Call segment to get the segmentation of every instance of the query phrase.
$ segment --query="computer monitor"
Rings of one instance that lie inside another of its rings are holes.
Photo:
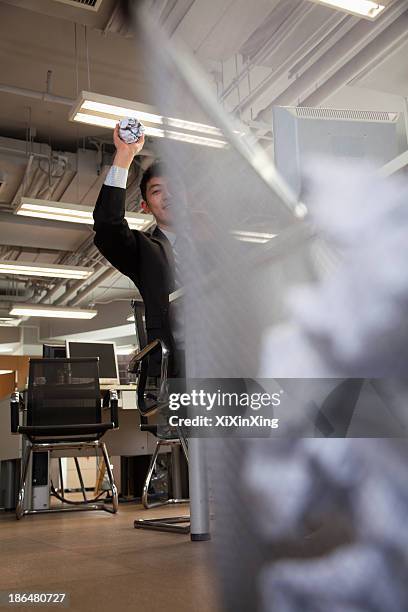
[[[43,344],[43,358],[55,359],[56,358],[66,358],[66,346],[64,345],[57,345]]]
[[[324,156],[330,158],[363,159],[372,162],[380,168],[406,150],[407,146],[404,113],[379,111],[343,110],[305,107],[283,107],[275,106],[273,110],[273,124],[275,163],[279,171],[298,196],[302,197],[302,178],[307,164],[312,156]]]
[[[96,343],[76,341],[66,340],[67,356],[71,358],[99,357],[99,375],[101,384],[119,384],[119,377],[117,360],[115,346],[115,342],[100,342]]]

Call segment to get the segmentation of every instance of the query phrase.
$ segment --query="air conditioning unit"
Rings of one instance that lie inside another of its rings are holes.
[[[82,8],[94,11],[98,11],[103,0],[53,0],[58,2],[78,8]]]

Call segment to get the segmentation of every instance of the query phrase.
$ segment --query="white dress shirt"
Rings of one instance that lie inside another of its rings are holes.
[[[104,182],[105,185],[115,187],[126,189],[128,174],[128,169],[113,165],[110,169],[108,173]]]

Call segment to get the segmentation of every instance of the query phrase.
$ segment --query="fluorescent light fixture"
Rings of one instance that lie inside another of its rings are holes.
[[[67,308],[43,305],[41,304],[16,304],[10,309],[9,314],[13,315],[33,317],[45,317],[71,319],[91,319],[97,315],[97,310],[90,310],[75,308]]]
[[[116,349],[116,354],[119,355],[129,355],[133,353],[136,349],[136,347],[132,345],[126,345],[128,346],[124,346],[118,347]]]
[[[90,207],[81,205],[51,201],[33,198],[22,197],[19,206],[16,211],[17,215],[48,219],[59,221],[91,225],[94,223],[93,216],[93,211]],[[136,230],[145,231],[151,227],[155,222],[154,217],[147,214],[131,212],[126,212],[125,217],[130,228]]]
[[[144,104],[94,93],[82,91],[70,112],[69,119],[73,121],[113,129],[120,120],[125,117],[135,117],[142,121],[146,135],[156,137],[163,137],[188,143],[217,148],[225,148],[227,144],[220,129],[213,126],[178,118],[164,117],[157,113],[154,107]]]
[[[11,370],[0,370],[0,375],[9,374],[13,373],[15,371]]]
[[[261,244],[266,243],[276,236],[276,234],[259,232],[252,231],[238,230],[232,230],[231,233],[236,239],[241,241],[253,243],[259,243]]]
[[[68,266],[52,264],[43,264],[27,262],[0,260],[0,274],[47,277],[55,277],[71,279],[86,279],[93,273],[93,269],[84,267],[74,266]]]
[[[312,0],[313,2],[328,6],[349,13],[362,17],[373,20],[386,8],[384,4],[370,0]]]
[[[13,317],[4,316],[0,316],[0,327],[15,327],[19,325],[21,323],[22,319],[17,318]]]

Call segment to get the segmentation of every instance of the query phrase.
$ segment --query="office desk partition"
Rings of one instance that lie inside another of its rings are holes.
[[[6,460],[21,459],[22,450],[21,435],[17,435],[11,434],[10,419],[10,398],[8,397],[0,400],[0,461]]]

